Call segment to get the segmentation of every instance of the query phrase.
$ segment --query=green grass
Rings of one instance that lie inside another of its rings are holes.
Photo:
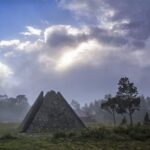
[[[80,131],[60,132],[53,134],[22,134],[17,132],[17,129],[18,125],[16,124],[0,124],[0,150],[150,150],[150,127],[146,126],[124,127],[109,128],[103,127],[98,127],[88,128]]]

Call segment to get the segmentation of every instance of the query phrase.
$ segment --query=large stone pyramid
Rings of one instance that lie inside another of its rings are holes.
[[[42,132],[54,132],[64,130],[80,129],[85,127],[83,123],[80,119],[75,113],[66,101],[59,91],[57,94],[55,91],[50,91],[44,96],[43,92],[41,92],[37,99],[31,108],[20,126],[21,132],[33,132],[37,133]]]

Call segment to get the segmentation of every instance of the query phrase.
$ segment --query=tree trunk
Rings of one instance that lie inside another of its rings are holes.
[[[133,113],[129,112],[130,121],[130,125],[133,126],[133,123],[132,114]]]
[[[116,119],[114,109],[113,111],[113,115],[114,127],[116,124]]]

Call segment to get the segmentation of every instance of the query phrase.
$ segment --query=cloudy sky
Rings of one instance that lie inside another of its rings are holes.
[[[0,0],[0,86],[0,94],[7,94],[10,96],[14,96],[18,94],[26,94],[32,104],[33,102],[41,90],[47,91],[53,89],[59,91],[61,91],[68,101],[75,99],[82,103],[91,101],[102,97],[108,93],[114,93],[117,89],[117,83],[121,76],[128,76],[135,84],[139,88],[139,93],[149,96],[150,86],[150,13],[150,0]]]

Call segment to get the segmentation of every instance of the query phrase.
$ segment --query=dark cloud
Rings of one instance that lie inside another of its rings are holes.
[[[106,4],[107,3],[113,8],[116,10],[116,14],[115,15],[112,19],[116,21],[123,19],[125,19],[124,18],[129,20],[129,23],[122,26],[120,27],[122,28],[129,31],[128,36],[136,40],[141,40],[144,44],[144,40],[146,40],[149,38],[150,34],[150,27],[149,29],[150,23],[149,17],[150,9],[150,1],[148,0],[143,0],[145,1],[139,0],[131,0],[133,1],[127,0],[122,1],[114,0],[113,2],[110,0],[106,0]]]
[[[50,45],[48,46],[55,47],[63,47],[71,45],[70,46],[76,45],[77,40],[76,39],[74,36],[70,35],[68,35],[68,33],[64,30],[60,30],[62,31],[52,31],[54,32],[50,34],[47,36],[47,40],[46,42]]]
[[[98,24],[101,25],[105,19],[106,26],[108,21],[110,23],[115,23],[116,21],[116,25],[114,25],[112,31],[116,30],[124,31],[128,33],[122,37],[115,37],[113,36],[107,37],[109,43],[109,38],[111,39],[113,38],[115,43],[116,43],[118,39],[118,43],[128,41],[136,47],[144,47],[145,43],[145,41],[149,38],[150,34],[150,27],[149,29],[150,23],[149,17],[150,11],[150,1],[148,0],[131,0],[133,1],[127,0],[122,1],[114,0],[92,0],[94,1],[88,0],[82,0],[84,1],[76,0],[62,0],[60,4],[61,4],[61,6],[72,11],[80,17],[82,18],[82,22],[84,17],[88,17],[91,18],[94,23],[98,25]],[[101,37],[99,36],[100,39],[103,39],[107,41],[105,36],[102,35]],[[124,23],[120,23],[125,20],[129,22]],[[113,14],[110,13],[112,12]]]
[[[80,29],[76,28],[72,28],[71,26],[59,25],[55,25],[57,26],[52,26],[46,29],[45,33],[46,43],[52,48],[60,48],[77,46],[78,44],[84,41],[84,43],[87,39],[87,35],[86,37],[85,33],[82,33],[82,29],[80,34]],[[78,33],[73,33],[76,32]]]
[[[104,44],[108,45],[119,46],[123,46],[128,43],[128,39],[125,37],[119,35],[111,34],[106,30],[103,29],[98,27],[93,27],[89,30],[91,30],[90,37],[96,39]]]

